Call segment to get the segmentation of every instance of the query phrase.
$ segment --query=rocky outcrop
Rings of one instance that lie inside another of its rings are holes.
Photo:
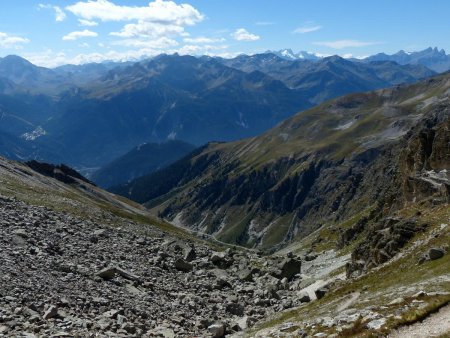
[[[396,255],[416,234],[423,231],[427,228],[427,224],[422,224],[413,219],[387,218],[369,227],[367,231],[367,235],[363,241],[352,253],[352,262],[347,265],[347,275],[348,277],[379,265],[386,262]]]
[[[399,165],[403,178],[402,187],[405,200],[411,202],[426,198],[433,195],[437,195],[446,201],[450,201],[450,153],[449,149],[450,139],[450,108],[446,106],[442,106],[437,108],[435,113],[417,126],[412,132],[413,136],[409,139],[406,147],[402,152],[400,156]]]
[[[450,138],[450,108],[446,106],[439,106],[423,120],[415,126],[393,150],[399,153],[396,163],[396,175],[392,176],[392,183],[400,187],[399,191],[392,191],[391,196],[384,199],[384,205],[389,207],[390,212],[415,202],[432,199],[432,204],[448,203],[450,199],[450,154],[449,150]],[[340,238],[340,247],[350,243],[360,232],[367,231],[363,240],[352,253],[352,261],[347,266],[347,276],[351,276],[386,262],[396,255],[417,233],[423,231],[427,228],[427,224],[418,224],[415,219],[405,219],[388,217],[381,220],[376,220],[382,213],[372,214],[368,217],[364,217],[352,227],[342,232]]]
[[[72,184],[77,183],[77,180],[93,185],[95,185],[80,174],[75,170],[63,164],[57,165],[35,161],[26,162],[26,165],[33,170],[45,176],[49,177],[54,178],[64,183],[68,184]]]

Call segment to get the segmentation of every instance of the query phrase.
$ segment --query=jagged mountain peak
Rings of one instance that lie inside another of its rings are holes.
[[[408,52],[401,50],[395,54],[389,55],[384,53],[380,53],[372,56],[367,57],[364,61],[383,61],[387,60],[396,62],[402,65],[410,64],[415,65],[419,64],[428,67],[428,68],[437,72],[444,72],[450,69],[450,55],[447,55],[444,49],[439,50],[437,47],[429,47],[423,50],[414,52]]]
[[[277,51],[269,51],[266,53],[271,53],[276,55],[284,59],[289,60],[318,60],[322,57],[317,56],[316,54],[305,51],[300,51],[296,53],[291,49],[289,47],[288,49],[284,49]]]

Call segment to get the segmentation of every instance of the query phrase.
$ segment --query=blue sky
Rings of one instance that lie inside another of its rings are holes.
[[[127,60],[163,53],[200,54],[232,56],[242,53],[253,53],[290,48],[296,51],[304,50],[325,55],[337,54],[342,55],[365,56],[380,52],[394,53],[401,49],[412,51],[434,46],[450,51],[450,1],[446,0],[379,0],[375,1],[331,0],[314,1],[292,0],[200,0],[173,1],[107,0],[57,1],[15,0],[2,2],[0,6],[0,56],[18,54],[37,64],[50,67],[68,63],[100,62],[106,60]]]

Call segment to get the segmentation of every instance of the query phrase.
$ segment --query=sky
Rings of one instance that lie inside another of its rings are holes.
[[[450,51],[450,0],[361,0],[357,1],[351,0],[189,0],[177,1],[155,0],[64,0],[16,0],[0,2],[0,57],[12,54],[19,55],[40,66],[55,67],[64,64],[79,64],[93,62],[134,60],[163,53],[174,53],[196,55],[215,55],[225,57],[232,57],[242,53],[251,54],[288,48],[296,51],[306,51],[323,55],[334,55],[362,57],[381,52],[391,54],[400,50],[417,51],[432,46]]]

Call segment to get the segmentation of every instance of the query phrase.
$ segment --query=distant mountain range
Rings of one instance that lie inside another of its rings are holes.
[[[248,56],[244,55],[231,59],[221,59],[222,63],[230,67],[239,69],[245,72],[252,72],[259,71],[281,81],[291,89],[297,90],[312,105],[323,102],[328,99],[354,92],[365,91],[405,83],[413,82],[419,79],[435,74],[423,65],[400,65],[391,61],[378,61],[363,63],[345,59],[338,56],[334,56],[313,60],[303,60],[289,61],[270,53]]]
[[[422,51],[409,53],[402,50],[395,54],[389,55],[382,53],[371,56],[363,60],[370,62],[373,61],[393,61],[398,63],[402,65],[409,64],[414,65],[418,64],[423,65],[430,69],[440,73],[450,70],[450,55],[445,53],[443,49],[439,50],[435,47],[434,49],[430,47]]]
[[[211,141],[231,141],[258,135],[296,113],[332,98],[349,93],[366,91],[415,81],[436,74],[421,64],[403,65],[390,61],[365,61],[347,60],[337,56],[322,58],[314,57],[306,53],[290,53],[298,59],[289,59],[285,52],[283,58],[270,52],[251,56],[242,55],[232,59],[170,55],[164,55],[134,63],[107,63],[76,66],[69,65],[51,69],[36,66],[17,56],[0,57],[0,128],[4,146],[0,145],[0,153],[13,158],[36,159],[52,162],[64,162],[86,173],[110,163],[142,143],[159,143],[171,140],[179,140],[198,146]]]
[[[450,54],[446,54],[445,50],[430,47],[424,50],[413,52],[407,52],[403,50],[391,55],[383,53],[381,53],[360,59],[350,59],[354,61],[370,62],[375,61],[392,61],[402,65],[410,64],[411,65],[422,65],[438,73],[444,72],[450,70]],[[293,52],[290,48],[277,51],[270,51],[268,52],[286,60],[319,60],[325,57],[323,55],[306,52],[307,51]]]

